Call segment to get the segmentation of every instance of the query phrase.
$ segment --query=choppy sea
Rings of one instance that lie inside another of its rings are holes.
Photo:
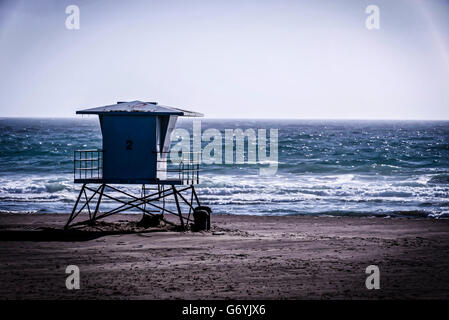
[[[259,174],[259,168],[267,164],[203,164],[197,191],[203,201],[213,208],[215,213],[264,215],[325,215],[439,217],[449,217],[449,121],[355,121],[307,120],[212,120],[204,119],[202,123],[202,129],[215,128],[224,133],[224,129],[278,129],[278,168],[275,175],[265,176]],[[70,212],[81,185],[73,184],[73,150],[78,149],[101,148],[101,134],[97,117],[74,119],[22,119],[8,118],[0,119],[0,211],[15,212]],[[189,119],[178,122],[178,127],[192,131],[192,123]],[[139,192],[140,188],[136,186],[127,186],[132,190]]]

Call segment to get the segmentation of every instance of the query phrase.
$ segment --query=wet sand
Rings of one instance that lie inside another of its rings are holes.
[[[112,229],[90,228],[88,232],[70,236],[43,228],[61,228],[68,216],[64,214],[0,214],[0,299],[411,299],[449,299],[449,220],[339,217],[269,217],[212,215],[213,231],[200,233],[151,230],[134,234],[130,228]],[[380,290],[367,290],[365,286],[365,268],[370,265],[377,265],[380,270]],[[80,268],[81,290],[66,290],[66,265],[76,265]],[[107,221],[127,226],[126,221],[136,221],[141,217],[136,215],[116,215]]]

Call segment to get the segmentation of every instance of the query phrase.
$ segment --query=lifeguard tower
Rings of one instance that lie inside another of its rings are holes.
[[[171,142],[171,136],[178,117],[203,117],[200,113],[160,105],[154,102],[131,101],[133,102],[118,102],[117,104],[77,111],[75,114],[98,115],[102,134],[102,150],[74,150],[74,183],[83,184],[71,214],[66,224],[65,229],[77,225],[88,224],[111,215],[129,210],[139,211],[143,213],[143,217],[157,218],[169,224],[177,225],[178,217],[182,230],[192,221],[193,212],[207,208],[201,206],[194,185],[199,183],[199,173],[200,155],[192,153],[183,156],[181,161],[170,168],[167,159]],[[138,184],[143,185],[139,196],[119,188],[123,184]],[[100,213],[100,204],[106,197],[109,202],[117,203],[119,207]],[[90,217],[85,221],[74,222],[78,215],[86,210]],[[175,209],[168,210],[164,201],[169,198],[174,199]],[[175,221],[165,218],[165,212],[178,216]]]

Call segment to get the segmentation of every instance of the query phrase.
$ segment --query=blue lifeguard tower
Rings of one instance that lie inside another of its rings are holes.
[[[201,113],[184,110],[160,105],[154,102],[131,101],[133,102],[118,102],[117,104],[77,111],[76,114],[99,115],[102,136],[102,150],[74,150],[74,183],[83,184],[69,219],[66,224],[66,228],[77,225],[92,223],[99,219],[121,212],[132,209],[141,211],[144,216],[156,216],[167,223],[175,224],[164,217],[164,213],[170,213],[179,217],[180,224],[183,229],[192,220],[190,215],[201,207],[194,185],[199,183],[199,171],[200,155],[192,153],[183,156],[182,161],[169,169],[167,158],[171,142],[171,135],[174,129],[178,117],[203,117]],[[100,205],[104,197],[117,202],[120,206],[106,212],[100,212]],[[142,191],[140,195],[134,195],[119,188],[124,184],[142,184]],[[165,205],[165,198],[173,196],[176,210],[168,210]],[[84,210],[88,212],[90,219],[74,223],[75,218]],[[189,212],[182,212],[186,205]],[[110,190],[113,194],[106,192]]]

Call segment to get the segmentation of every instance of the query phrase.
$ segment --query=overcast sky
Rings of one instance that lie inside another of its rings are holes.
[[[443,0],[354,0],[288,1],[238,0],[107,1],[45,0],[35,1],[1,0],[0,5],[0,116],[37,116],[72,117],[77,109],[100,106],[128,100],[157,101],[162,104],[195,110],[214,118],[311,118],[378,119],[449,119],[449,1]],[[366,7],[373,4],[380,8],[380,30],[369,30],[365,27]],[[66,29],[66,7],[73,4],[80,7],[80,30]]]

